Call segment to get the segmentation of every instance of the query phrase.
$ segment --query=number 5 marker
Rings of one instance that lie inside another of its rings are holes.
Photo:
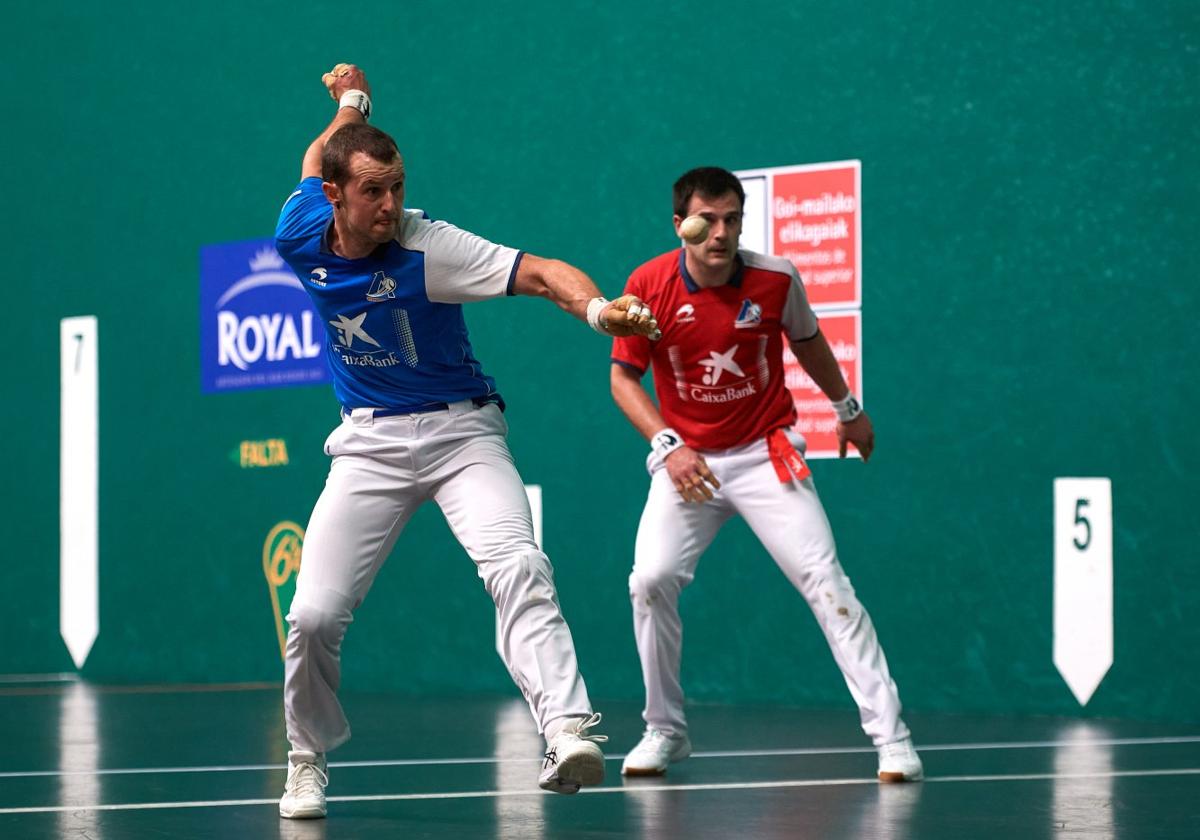
[[[1059,478],[1054,480],[1054,553],[1053,662],[1080,704],[1086,705],[1113,663],[1113,594],[1112,511],[1111,481],[1107,478]]]

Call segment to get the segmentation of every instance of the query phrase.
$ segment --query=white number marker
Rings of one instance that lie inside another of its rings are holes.
[[[1107,478],[1059,478],[1054,480],[1054,549],[1053,662],[1081,705],[1086,705],[1113,663],[1113,574],[1111,481]]]
[[[62,319],[60,327],[60,365],[61,381],[60,430],[60,633],[77,667],[82,667],[98,634],[99,624],[98,586],[98,376],[97,319],[92,315]]]

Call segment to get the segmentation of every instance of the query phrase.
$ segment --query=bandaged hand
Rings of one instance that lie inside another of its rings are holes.
[[[355,65],[346,63],[338,63],[330,71],[322,75],[322,80],[334,101],[339,101],[342,95],[348,90],[361,90],[370,96],[370,87],[362,70]]]
[[[661,337],[657,321],[649,306],[639,298],[633,295],[623,295],[608,303],[600,313],[599,321],[604,332],[615,337],[638,335],[654,339]]]

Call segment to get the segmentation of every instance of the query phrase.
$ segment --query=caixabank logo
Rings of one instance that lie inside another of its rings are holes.
[[[204,392],[281,387],[327,382],[331,380],[324,352],[324,327],[301,284],[276,251],[270,239],[202,246],[200,255],[201,383]]]
[[[270,595],[281,659],[285,656],[287,631],[285,616],[295,593],[296,577],[300,569],[305,530],[293,521],[283,521],[276,524],[268,533],[264,541],[262,556],[263,568]]]

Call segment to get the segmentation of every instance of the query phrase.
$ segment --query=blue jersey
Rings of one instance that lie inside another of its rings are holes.
[[[283,206],[276,232],[276,247],[305,287],[325,326],[327,354],[337,398],[345,409],[372,407],[398,412],[427,410],[465,399],[500,401],[493,378],[485,376],[471,349],[461,303],[510,294],[522,252],[490,242],[446,223],[428,220],[421,211],[403,210],[397,237],[361,259],[345,259],[328,248],[328,232],[332,223],[332,209],[323,192],[321,178],[305,178]]]

